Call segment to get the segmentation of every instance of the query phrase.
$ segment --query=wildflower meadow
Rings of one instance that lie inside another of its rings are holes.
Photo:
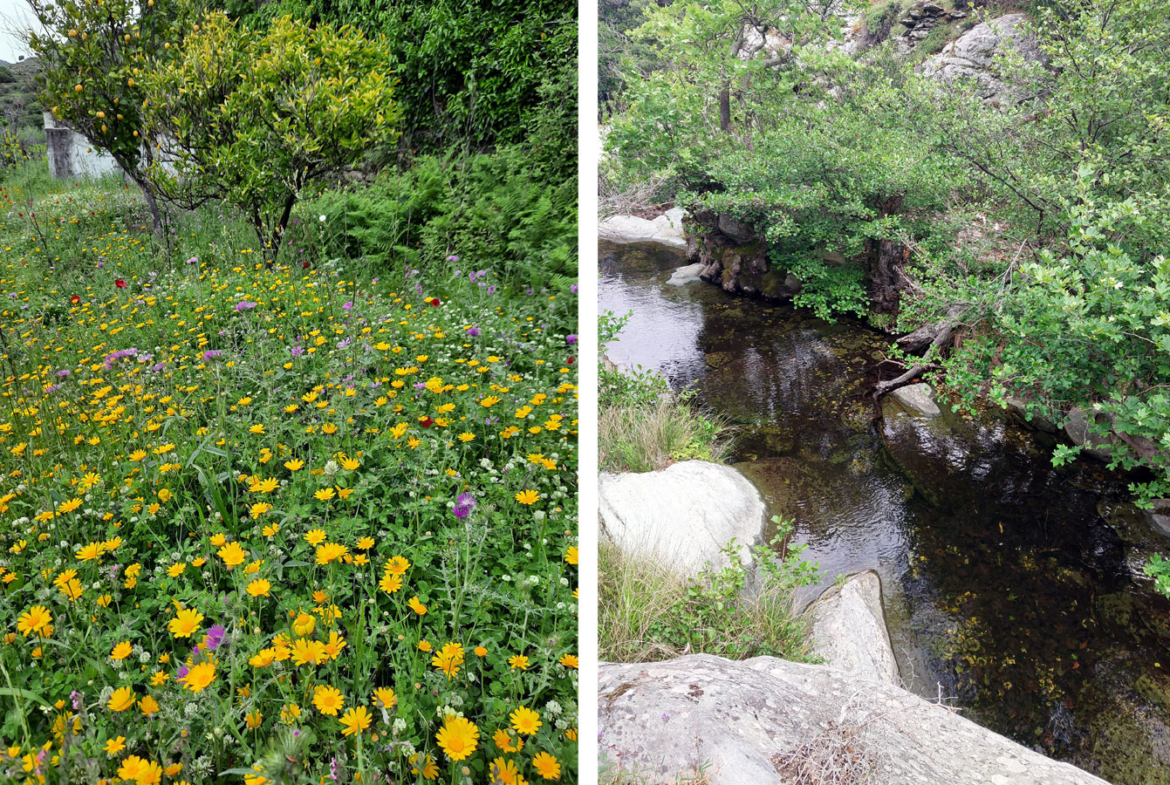
[[[121,180],[51,182],[43,158],[10,169],[0,179],[0,560],[0,780],[17,782],[158,783],[444,782],[519,783],[577,780],[577,401],[575,288],[530,286],[475,258],[474,248],[452,248],[442,265],[331,256],[324,249],[347,229],[302,200],[277,259],[266,258],[247,222],[217,204],[170,215],[164,242],[152,234],[140,194]]]

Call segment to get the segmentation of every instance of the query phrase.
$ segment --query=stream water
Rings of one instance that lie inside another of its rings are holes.
[[[660,370],[677,389],[693,384],[701,400],[738,426],[735,464],[759,489],[773,512],[795,521],[797,541],[808,546],[805,557],[820,564],[825,585],[839,574],[874,568],[881,576],[887,621],[906,687],[932,700],[942,699],[974,721],[1056,758],[1069,761],[1118,785],[1170,785],[1170,602],[1154,593],[1140,568],[1151,553],[1170,548],[1128,499],[1125,480],[1086,460],[1057,471],[1049,461],[1051,437],[1019,427],[999,412],[934,417],[915,416],[888,399],[879,410],[867,395],[888,339],[856,322],[827,323],[795,308],[727,295],[712,284],[666,285],[671,270],[687,262],[679,250],[655,244],[615,244],[601,240],[600,308],[633,316],[607,353],[616,363]]]

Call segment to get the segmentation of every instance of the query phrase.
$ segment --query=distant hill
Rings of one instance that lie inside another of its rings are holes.
[[[28,58],[15,64],[0,61],[0,118],[6,122],[9,128],[27,141],[32,142],[43,140],[43,125],[42,108],[37,98],[37,89],[35,79],[40,70],[40,62],[35,58]]]

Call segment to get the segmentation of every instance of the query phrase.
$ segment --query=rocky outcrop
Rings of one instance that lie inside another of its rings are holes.
[[[971,722],[945,707],[926,701],[901,689],[826,666],[794,663],[766,656],[735,663],[712,655],[690,655],[657,664],[600,664],[598,701],[600,753],[658,782],[673,782],[676,774],[706,764],[706,780],[714,785],[775,785],[787,782],[871,782],[886,785],[1108,785],[1102,780],[1067,764],[1053,761]],[[834,779],[816,777],[817,772],[834,772]]]
[[[922,73],[948,81],[967,81],[973,83],[978,95],[989,102],[1020,100],[1003,81],[996,68],[995,57],[1007,48],[1014,49],[1027,61],[1040,61],[1044,58],[1036,41],[1025,33],[1024,28],[1027,17],[1023,14],[1009,14],[979,24],[945,46],[940,53],[927,59],[921,66]]]
[[[890,640],[881,601],[881,581],[877,573],[871,570],[854,575],[843,583],[826,589],[808,608],[813,653],[823,658],[827,664],[865,679],[901,686],[899,671]]]
[[[1083,409],[1075,408],[1069,411],[1063,428],[1066,435],[1075,445],[1082,447],[1085,454],[1102,461],[1109,461],[1116,441],[1116,436],[1110,432],[1107,436],[1103,437],[1091,431],[1089,416]],[[1102,413],[1097,413],[1092,421],[1104,427],[1112,428],[1108,416]]]
[[[683,220],[686,212],[676,207],[651,220],[637,216],[627,215],[610,216],[599,223],[598,231],[601,238],[616,242],[657,242],[676,247],[684,247],[688,244],[683,233]]]
[[[715,283],[728,292],[759,296],[771,300],[789,300],[799,291],[800,283],[793,275],[771,268],[767,258],[767,244],[750,226],[727,215],[718,215],[709,211],[702,211],[688,217],[684,223],[686,231],[688,259],[703,266],[700,276],[703,280]]]
[[[599,483],[600,520],[603,533],[625,552],[654,558],[687,574],[694,574],[709,563],[719,568],[729,561],[720,551],[735,538],[742,563],[751,563],[750,547],[759,538],[767,519],[765,505],[759,493],[749,481],[731,467],[700,461],[684,461],[661,471],[635,474],[602,474]]]
[[[959,10],[949,12],[941,6],[931,2],[918,6],[911,7],[903,18],[898,20],[897,27],[901,30],[900,34],[891,36],[899,50],[904,53],[909,51],[926,38],[937,28],[968,17],[967,13]]]

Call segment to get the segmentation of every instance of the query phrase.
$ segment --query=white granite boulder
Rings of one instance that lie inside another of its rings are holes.
[[[600,221],[598,228],[600,237],[615,242],[657,242],[676,247],[686,247],[682,223],[685,212],[680,208],[676,207],[651,220],[631,215],[615,215]]]
[[[861,677],[897,686],[901,685],[898,667],[891,644],[882,606],[880,576],[871,570],[852,576],[841,585],[828,588],[809,607],[812,650],[830,665]]]
[[[695,574],[707,564],[719,567],[728,563],[720,552],[732,539],[736,540],[742,564],[751,562],[750,546],[759,538],[767,519],[765,505],[758,491],[745,477],[731,467],[700,461],[685,461],[656,472],[629,474],[601,474],[599,485],[601,526],[605,535],[626,553],[653,557],[687,574]]]
[[[1105,785],[1109,783],[1068,764],[1055,761],[979,726],[947,708],[893,686],[827,666],[800,664],[766,656],[737,662],[710,655],[689,655],[665,662],[599,665],[599,745],[602,756],[642,775],[650,782],[674,782],[676,775],[705,765],[706,782],[716,785],[776,785],[797,780],[802,764],[806,773],[829,768],[839,776],[831,782],[864,782],[885,785]]]

